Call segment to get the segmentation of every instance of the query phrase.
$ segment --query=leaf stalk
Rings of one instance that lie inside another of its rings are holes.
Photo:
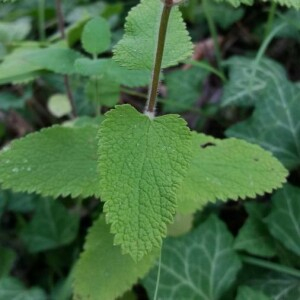
[[[240,255],[241,258],[244,263],[253,265],[268,269],[274,271],[286,274],[300,278],[300,271],[296,269],[295,269],[282,265],[276,263],[253,257],[246,255]]]

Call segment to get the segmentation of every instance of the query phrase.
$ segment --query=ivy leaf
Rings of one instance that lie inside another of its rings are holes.
[[[221,299],[224,293],[231,287],[235,280],[237,273],[241,267],[241,263],[237,255],[232,248],[233,238],[224,224],[215,216],[211,216],[206,222],[190,233],[180,238],[168,238],[164,243],[162,250],[162,255],[160,280],[158,290],[158,299],[185,299],[216,300]],[[155,267],[144,280],[144,284],[151,299],[153,299],[156,283],[157,273],[157,267]]]
[[[119,246],[113,246],[113,236],[109,231],[109,227],[105,222],[104,218],[100,217],[94,224],[89,231],[83,252],[75,268],[73,282],[75,299],[83,299],[96,300],[100,299],[113,300],[119,297],[131,287],[138,279],[146,274],[153,264],[157,255],[151,254],[145,257],[140,262],[135,263],[129,255],[123,255]]]
[[[147,85],[149,82],[151,73],[146,70],[128,70],[125,68],[120,66],[115,62],[111,59],[101,59],[93,60],[86,58],[79,58],[75,63],[76,72],[84,76],[103,76],[110,80],[129,87],[138,87]]]
[[[299,32],[300,26],[300,11],[298,10],[292,10],[292,9],[286,11],[276,18],[275,19],[272,28],[272,30],[276,28],[276,27],[283,26],[281,30],[276,34],[276,37],[294,39],[298,41],[300,40],[300,30]]]
[[[244,58],[235,58],[235,77],[232,77],[233,81],[237,78],[239,73],[240,78],[234,87],[239,86],[239,91],[235,87],[231,94],[236,94],[234,100],[225,100],[225,106],[229,103],[235,103],[243,106],[251,94],[252,90],[257,89],[253,95],[252,105],[255,104],[255,109],[251,117],[245,121],[231,127],[226,133],[228,136],[232,136],[246,140],[260,145],[274,154],[287,168],[292,169],[300,165],[300,108],[299,103],[300,91],[300,87],[288,80],[285,73],[278,64],[270,60],[262,59],[256,69],[255,75],[253,72],[254,61]]]
[[[26,214],[27,213],[31,213],[35,208],[35,203],[40,200],[40,196],[34,196],[29,194],[21,193],[14,193],[10,191],[4,190],[3,189],[0,193],[0,204],[3,199],[5,203],[6,201],[5,208],[6,210],[11,212],[18,213]]]
[[[258,195],[262,195],[266,192],[271,192],[273,189],[281,187],[288,173],[282,165],[268,152],[256,145],[250,144],[244,141],[235,139],[229,139],[221,140],[200,134],[193,133],[193,148],[192,160],[187,175],[184,180],[178,195],[179,206],[178,210],[183,213],[192,212],[202,207],[210,201],[216,201],[217,199],[225,201],[229,199],[235,200],[250,197],[254,198]]]
[[[108,223],[112,224],[111,229],[115,236],[115,244],[120,244],[124,252],[130,254],[136,262],[146,254],[152,251],[152,247],[161,247],[161,238],[166,235],[166,224],[172,222],[176,207],[176,193],[185,174],[190,160],[190,134],[185,122],[176,115],[168,115],[151,119],[147,116],[139,113],[131,105],[121,105],[108,113],[100,128],[99,137],[99,162],[101,199],[106,202],[104,208]]]
[[[247,212],[249,216],[245,223],[239,231],[238,235],[235,240],[234,248],[237,250],[241,250],[246,252],[257,256],[268,257],[272,257],[276,255],[276,246],[274,238],[271,235],[266,225],[262,220],[266,217],[266,210],[264,204],[252,203],[247,203],[245,206]]]
[[[72,242],[75,238],[78,232],[79,220],[78,216],[69,214],[68,212],[61,203],[52,199],[41,199],[38,203],[34,217],[28,225],[24,227],[21,233],[21,237],[30,253],[36,253],[64,246]]]
[[[165,79],[168,91],[168,95],[164,107],[164,112],[182,112],[187,110],[191,108],[199,98],[202,91],[202,85],[208,74],[207,70],[202,70],[196,67],[193,67],[187,70],[181,70],[172,72],[169,74],[167,74]],[[168,101],[169,98],[172,101]]]
[[[257,291],[249,287],[245,286],[241,286],[238,290],[238,294],[236,300],[272,300],[261,292],[259,291]]]
[[[109,49],[111,42],[111,35],[110,28],[108,22],[104,18],[100,17],[95,17],[88,22],[85,26],[83,30],[81,41],[84,49],[89,53],[95,55],[102,53]]]
[[[280,190],[273,196],[272,201],[273,206],[270,215],[266,219],[267,224],[269,229],[273,236],[289,249],[295,253],[295,254],[300,255],[300,189],[296,187],[289,185],[285,185],[283,189]]]
[[[0,262],[1,260],[0,269],[0,278],[3,278],[4,276],[8,276],[13,267],[16,260],[17,256],[15,252],[8,248],[4,248],[0,246]]]
[[[21,283],[18,279],[11,277],[5,277],[0,280],[0,299],[3,300],[45,300],[47,299],[46,295],[43,290],[39,288],[35,288],[27,289],[26,288],[23,283]]]
[[[300,282],[299,278],[288,275],[282,272],[276,272],[267,270],[263,268],[257,267],[247,267],[242,270],[239,276],[242,284],[250,287],[256,290],[260,291],[272,299],[281,300],[298,300],[300,293]]]
[[[253,70],[253,60],[246,57],[238,56],[234,56],[226,61],[225,64],[229,69],[229,75],[230,79],[224,87],[224,90],[222,98],[222,106],[236,105],[241,106],[251,106],[261,99],[265,97],[266,89],[272,88],[274,84],[272,79],[270,71],[268,77],[264,72],[264,70],[270,70],[274,77],[281,78],[283,81],[286,77],[286,71],[281,65],[276,63],[269,59],[265,58],[261,59],[254,75]]]
[[[4,191],[0,191],[0,221],[2,217],[2,216],[6,210],[7,205],[8,201],[3,192]]]
[[[87,126],[80,128],[67,128],[58,126],[54,126],[29,135],[24,138],[13,142],[6,151],[2,151],[0,155],[0,182],[5,189],[10,188],[17,192],[35,192],[42,195],[55,197],[71,195],[73,197],[77,197],[99,196],[97,164],[97,144],[96,139],[98,126]]]
[[[114,59],[123,66],[129,69],[147,69],[151,70],[153,66],[155,50],[157,44],[158,30],[158,21],[162,11],[163,3],[159,0],[142,0],[141,3],[131,10],[126,20],[125,29],[125,34],[122,40],[118,43],[114,49]],[[171,13],[168,27],[162,66],[164,68],[176,65],[181,61],[185,59],[192,54],[193,47],[187,30],[178,7],[174,7]]]

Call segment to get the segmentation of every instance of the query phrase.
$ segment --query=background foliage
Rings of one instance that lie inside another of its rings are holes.
[[[192,49],[182,23],[178,26],[179,11],[175,10],[172,23],[178,33],[171,29],[168,55],[164,62],[165,70],[159,94],[158,114],[180,113],[192,129],[203,134],[194,134],[194,142],[201,151],[189,154],[196,158],[180,191],[179,210],[163,244],[158,295],[163,299],[191,299],[230,300],[259,299],[296,300],[300,299],[300,101],[300,45],[299,1],[227,1],[189,0],[181,8],[195,47],[194,59],[177,66],[173,56],[184,56]],[[153,54],[141,55],[131,71],[115,62],[126,59],[133,32],[127,29],[125,38],[115,51],[116,61],[112,60],[112,49],[123,36],[125,18],[128,12],[139,1],[63,1],[65,40],[61,41],[61,34],[57,27],[55,1],[23,1],[0,3],[0,133],[2,152],[0,159],[0,261],[0,299],[63,300],[74,299],[153,299],[156,284],[159,252],[147,255],[137,264],[127,255],[121,256],[121,247],[113,245],[113,239],[102,217],[103,205],[98,199],[100,194],[97,179],[97,131],[105,113],[117,104],[129,103],[142,112],[144,106]],[[115,127],[123,127],[119,111],[129,109],[144,127],[147,121],[127,105],[109,114],[105,122],[112,138],[104,143],[103,148],[122,147],[125,143],[118,135],[127,136],[128,128],[118,132]],[[236,137],[268,149],[289,171],[288,181],[279,191],[271,192],[277,177],[268,167],[274,158],[242,143],[236,143]],[[143,136],[129,136],[125,141],[136,150],[136,170],[143,158],[139,149],[143,146]],[[152,7],[143,15],[138,15],[146,33],[151,35],[153,30]],[[168,135],[170,150],[161,160],[169,158],[172,148],[187,146]],[[102,181],[106,196],[116,200],[118,189],[109,189],[109,183]],[[174,131],[177,127],[178,118],[169,116],[160,118]],[[150,51],[153,42],[136,40],[137,53],[142,52],[138,44]],[[135,258],[140,259],[149,247],[146,243],[135,250]],[[105,162],[100,162],[104,170],[113,177],[114,173]],[[27,154],[35,153],[33,160],[24,160],[24,145]],[[186,42],[184,47],[178,49],[178,34]],[[159,174],[162,187],[170,174]],[[254,167],[244,159],[245,155],[258,163]],[[151,199],[143,198],[142,206],[146,209]],[[34,133],[23,139],[12,141],[42,129],[41,134]],[[132,210],[130,217],[124,224],[139,214]],[[140,173],[143,181],[149,182],[147,174]],[[256,190],[251,187],[250,180],[256,180]],[[220,183],[228,190],[217,190]],[[43,195],[24,194],[25,190]],[[164,221],[158,230],[163,235]],[[66,78],[72,89],[66,90]],[[118,237],[119,241],[128,239],[125,235]],[[168,197],[173,198],[172,190],[167,192]],[[262,195],[269,183],[268,194]],[[129,168],[124,177],[131,177]],[[170,180],[178,180],[180,173]],[[207,190],[208,182],[213,188]],[[6,189],[14,187],[14,192]]]

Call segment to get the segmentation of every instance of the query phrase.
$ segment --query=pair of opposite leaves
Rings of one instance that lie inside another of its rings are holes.
[[[268,152],[259,147],[237,139],[220,140],[201,134],[191,133],[184,120],[175,115],[167,115],[152,119],[138,112],[130,105],[118,106],[107,114],[99,129],[94,125],[83,125],[71,128],[59,126],[48,128],[13,142],[0,156],[0,180],[3,188],[11,188],[16,191],[36,192],[45,196],[59,196],[86,197],[94,195],[105,201],[105,209],[107,221],[112,224],[112,231],[115,235],[115,244],[121,244],[123,250],[131,255],[135,260],[139,260],[154,247],[160,247],[162,238],[166,233],[166,224],[172,222],[175,212],[192,213],[210,201],[253,197],[281,186],[285,179],[287,172],[279,162]]]

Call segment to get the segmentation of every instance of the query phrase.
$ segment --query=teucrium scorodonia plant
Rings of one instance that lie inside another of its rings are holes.
[[[174,66],[192,54],[192,44],[179,10],[178,6],[172,5],[172,0],[142,0],[138,6],[132,9],[127,18],[124,37],[114,49],[114,60],[124,67],[137,71],[152,71],[153,76],[150,85],[149,97],[144,114],[127,104],[118,106],[107,113],[99,129],[97,125],[68,128],[57,126],[40,131],[15,142],[0,155],[0,181],[3,188],[11,188],[17,191],[35,192],[44,195],[58,196],[87,197],[93,195],[105,202],[104,209],[107,226],[102,216],[91,230],[82,256],[75,271],[75,294],[80,299],[113,299],[121,294],[150,268],[165,235],[167,224],[172,222],[175,212],[193,212],[210,201],[252,197],[282,186],[288,171],[268,152],[259,147],[237,139],[221,140],[189,131],[185,121],[178,115],[155,116],[156,95],[162,68]],[[94,44],[85,39],[85,45],[91,51],[97,53],[101,50],[106,49],[107,45]],[[99,285],[95,278],[98,259],[106,273],[99,275]],[[117,262],[119,267],[123,265],[130,268],[119,273],[113,266]],[[109,292],[106,287],[108,282],[113,283],[116,288]],[[90,67],[93,61],[88,61]]]

